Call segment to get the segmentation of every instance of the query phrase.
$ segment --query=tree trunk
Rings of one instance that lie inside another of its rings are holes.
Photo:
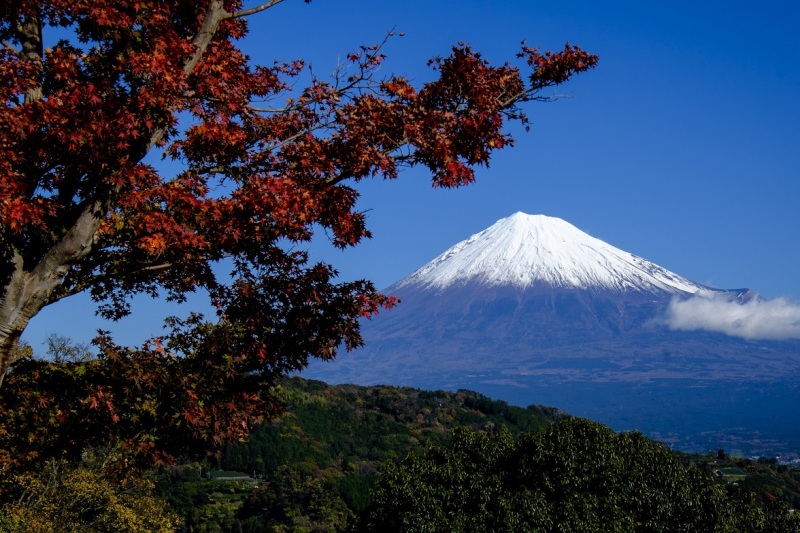
[[[43,308],[54,301],[51,296],[71,267],[91,251],[94,237],[100,226],[105,210],[98,201],[84,208],[71,228],[58,243],[54,245],[36,266],[29,272],[25,270],[24,260],[20,254],[15,252],[9,266],[12,272],[0,298],[0,388],[16,351],[20,337],[31,319]]]
[[[24,321],[24,324],[19,324],[13,317],[19,315],[17,306],[23,283],[21,283],[23,276],[21,270],[22,262],[20,257],[16,255],[13,262],[15,268],[8,283],[3,290],[3,295],[0,301],[0,389],[7,371],[15,356],[21,335],[30,318]]]

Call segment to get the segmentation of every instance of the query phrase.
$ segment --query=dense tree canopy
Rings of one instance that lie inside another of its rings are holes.
[[[544,430],[515,438],[505,427],[493,433],[477,432],[464,428],[456,432],[450,446],[432,446],[423,455],[411,454],[401,462],[385,464],[375,495],[372,512],[364,526],[364,531],[465,532],[518,531],[555,532],[668,532],[675,531],[720,532],[800,532],[800,521],[783,505],[763,505],[750,493],[727,489],[698,468],[685,466],[662,444],[650,440],[638,432],[616,434],[609,428],[587,420],[573,418],[556,423]]]
[[[276,376],[304,367],[310,357],[331,358],[341,344],[350,349],[361,343],[357,321],[395,303],[366,281],[337,283],[332,265],[311,263],[297,244],[309,241],[315,231],[325,231],[336,247],[351,247],[370,235],[356,206],[358,180],[379,177],[393,180],[404,167],[426,166],[436,187],[455,187],[472,182],[476,165],[488,165],[491,153],[513,143],[504,126],[509,119],[527,122],[519,103],[547,99],[542,91],[596,65],[597,57],[569,44],[555,54],[523,46],[518,55],[521,66],[491,65],[467,45],[457,45],[450,55],[429,61],[438,78],[417,88],[402,76],[377,77],[384,58],[381,46],[365,46],[347,56],[347,63],[328,80],[314,78],[301,60],[264,66],[253,65],[236,43],[247,35],[248,16],[272,16],[281,0],[249,3],[235,0],[13,0],[0,5],[0,233],[0,469],[60,451],[77,454],[84,445],[116,443],[144,458],[168,461],[177,453],[193,453],[224,440],[241,438],[270,406],[269,386]],[[25,356],[18,342],[30,319],[46,306],[80,292],[90,292],[105,317],[118,318],[128,313],[130,296],[143,293],[179,301],[198,289],[209,295],[217,317],[191,316],[170,321],[171,334],[136,348],[120,347],[108,335],[98,338],[98,356],[89,361],[44,361]],[[168,175],[144,160],[153,153],[179,162],[181,171]],[[311,79],[306,89],[292,90],[293,80]]]

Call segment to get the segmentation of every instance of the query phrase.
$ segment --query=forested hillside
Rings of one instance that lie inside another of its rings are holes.
[[[160,491],[185,520],[184,531],[427,531],[555,531],[562,526],[578,531],[797,531],[787,508],[800,491],[800,475],[787,468],[728,457],[721,453],[691,457],[677,454],[639,434],[617,434],[595,422],[571,418],[555,409],[537,406],[520,408],[468,391],[450,392],[391,387],[329,386],[321,382],[293,378],[285,381],[280,392],[288,410],[280,420],[259,427],[248,442],[227,447],[217,467],[255,477],[247,482],[212,480],[208,469],[176,468],[161,478]],[[727,466],[749,471],[747,477],[733,482],[713,473]]]
[[[372,502],[371,492],[384,462],[399,459],[434,445],[445,445],[453,428],[462,426],[482,431],[505,425],[513,433],[536,430],[566,416],[552,408],[533,406],[523,409],[469,391],[449,392],[390,387],[329,386],[321,382],[294,378],[285,380],[279,394],[286,403],[286,413],[278,421],[258,427],[248,442],[226,447],[218,467],[227,471],[241,471],[257,478],[250,485],[206,480],[187,467],[178,468],[162,479],[160,490],[186,519],[188,531],[205,531],[210,521],[227,531],[264,531],[282,524],[289,531],[323,531],[342,530],[355,524],[357,516]]]
[[[800,526],[790,507],[800,502],[800,471],[767,459],[759,461],[728,457],[722,450],[700,456],[680,455],[638,433],[617,434],[605,426],[546,407],[521,408],[468,391],[446,392],[384,386],[332,386],[295,377],[283,380],[278,392],[287,409],[282,416],[257,428],[248,441],[226,446],[219,460],[166,467],[140,479],[120,480],[102,470],[113,450],[92,450],[78,464],[52,463],[20,480],[19,504],[7,506],[0,515],[0,531],[127,531],[238,532],[383,531],[542,531],[641,531],[800,532]]]

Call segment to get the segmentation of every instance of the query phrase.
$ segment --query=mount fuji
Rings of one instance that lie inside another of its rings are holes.
[[[710,417],[714,403],[741,384],[766,383],[800,375],[800,341],[749,340],[708,331],[671,330],[664,319],[673,302],[699,298],[745,303],[761,299],[749,289],[715,289],[695,282],[591,236],[560,218],[516,213],[453,246],[416,271],[383,291],[400,298],[400,305],[361,325],[366,347],[340,355],[332,362],[315,362],[303,375],[332,383],[389,384],[448,389],[468,388],[519,404],[544,403],[608,423],[631,400],[645,421],[653,418],[666,400],[656,389],[681,399],[706,389],[710,396],[698,400]],[[616,416],[618,430],[637,420]],[[696,413],[699,405],[686,405],[687,412]]]
[[[515,375],[550,374],[562,367],[557,379],[603,379],[648,380],[658,375],[695,377],[698,372],[717,372],[702,363],[716,359],[727,360],[726,377],[753,377],[752,342],[713,333],[672,331],[659,321],[673,300],[693,297],[722,298],[744,302],[758,297],[748,289],[723,290],[706,287],[588,235],[560,218],[516,213],[448,249],[423,267],[384,290],[402,300],[400,306],[362,325],[366,347],[324,366],[325,380],[371,383],[387,380],[431,386],[460,384],[464,375],[499,374],[512,381]],[[758,355],[781,350],[782,343],[759,343]],[[782,370],[778,357],[774,366],[759,364],[760,371],[772,375]]]

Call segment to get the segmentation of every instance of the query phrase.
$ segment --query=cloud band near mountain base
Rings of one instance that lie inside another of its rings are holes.
[[[767,339],[771,340],[800,339],[800,306],[785,299],[761,300],[755,299],[743,304],[725,298],[714,298],[695,297],[685,300],[673,299],[670,304],[664,321],[670,329],[687,331],[700,330],[719,332],[748,339]]]

